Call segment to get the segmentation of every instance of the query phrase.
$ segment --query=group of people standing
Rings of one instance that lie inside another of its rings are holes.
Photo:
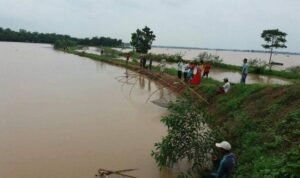
[[[211,66],[208,62],[204,66],[203,62],[197,63],[199,62],[184,63],[183,61],[179,61],[177,64],[177,75],[179,79],[182,79],[182,75],[184,79],[184,81],[189,82],[194,85],[199,85],[201,82],[202,77],[208,77],[208,76]]]
[[[152,58],[149,59],[149,62],[147,66],[146,67],[147,61],[147,59],[145,55],[144,55],[140,57],[140,68],[143,69],[149,68],[147,69],[152,70]]]
[[[188,63],[181,60],[177,63],[177,76],[181,81],[182,77],[184,81],[189,83],[193,85],[199,85],[201,82],[202,78],[206,77],[207,79],[210,72],[211,66],[211,64],[207,62],[206,61],[205,65],[203,61],[197,62],[192,62]],[[241,84],[245,84],[247,75],[248,75],[248,70],[249,66],[247,62],[247,58],[244,58],[243,63],[241,74],[241,78],[240,82]],[[217,89],[217,94],[225,94],[229,92],[231,87],[231,85],[228,79],[229,78],[224,78],[224,84]],[[160,66],[160,74],[163,74],[166,67],[166,60],[162,59],[159,66]],[[142,68],[146,68],[146,59],[143,55],[140,59],[140,67]],[[151,70],[152,64],[152,60],[150,60],[148,68]],[[127,62],[128,60],[130,56],[127,56]]]

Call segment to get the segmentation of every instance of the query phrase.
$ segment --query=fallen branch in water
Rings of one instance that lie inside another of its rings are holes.
[[[137,178],[137,177],[125,174],[122,173],[124,172],[128,172],[133,171],[138,169],[127,169],[114,171],[100,168],[99,169],[98,171],[99,175],[98,174],[94,175],[97,177],[98,175],[99,177],[108,176],[112,174],[118,175],[131,178]]]

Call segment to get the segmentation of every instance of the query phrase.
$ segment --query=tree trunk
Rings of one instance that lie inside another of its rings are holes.
[[[273,49],[272,47],[270,51],[269,64],[269,69],[270,71],[272,67],[271,62],[272,55],[273,51]]]

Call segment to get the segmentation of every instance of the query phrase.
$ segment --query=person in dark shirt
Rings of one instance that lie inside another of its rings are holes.
[[[240,84],[241,82],[241,84],[245,84],[247,75],[248,75],[248,71],[249,65],[247,62],[247,58],[244,58],[243,63],[244,63],[242,67],[241,78]]]
[[[126,64],[127,66],[130,58],[130,53],[127,53],[126,56]]]
[[[209,177],[216,178],[229,178],[232,174],[236,165],[236,159],[235,155],[231,152],[231,145],[227,141],[223,141],[215,144],[216,146],[220,151],[223,156],[219,164],[218,169],[209,174]]]

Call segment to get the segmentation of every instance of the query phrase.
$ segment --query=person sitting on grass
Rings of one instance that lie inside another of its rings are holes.
[[[221,156],[222,154],[222,158],[220,161],[218,165],[218,169],[212,172],[208,175],[204,176],[206,178],[228,178],[232,175],[237,164],[235,155],[231,152],[231,147],[230,143],[226,141],[221,141],[223,142],[217,143],[214,145],[219,149]],[[213,156],[213,161],[217,160],[217,156]]]
[[[228,78],[224,78],[224,85],[222,87],[221,86],[217,92],[217,94],[225,94],[229,92],[230,88],[231,88],[230,83],[228,80]]]

